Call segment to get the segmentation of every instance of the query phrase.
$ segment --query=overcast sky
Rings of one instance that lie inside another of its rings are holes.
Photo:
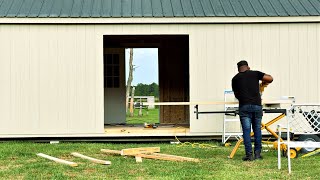
[[[137,85],[138,83],[149,84],[153,83],[154,82],[158,84],[158,49],[156,48],[134,48],[133,51],[133,61],[134,67],[136,67],[134,72],[133,75],[133,80],[132,85]],[[129,71],[129,59],[130,55],[129,53],[129,49],[126,49],[125,57],[126,61],[126,82],[127,82]]]

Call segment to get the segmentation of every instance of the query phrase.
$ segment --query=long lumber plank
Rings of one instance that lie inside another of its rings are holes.
[[[115,150],[105,149],[101,149],[101,153],[102,152],[106,154],[114,154],[121,155],[121,151]]]
[[[172,155],[166,156],[162,154],[159,154],[154,153],[150,154],[141,154],[135,155],[143,158],[154,159],[162,160],[175,161],[186,161],[199,162],[199,159],[187,158],[186,160],[186,157],[176,156]]]
[[[200,162],[200,160],[196,158],[193,158],[181,156],[167,154],[157,153],[153,153],[153,155],[155,155],[165,157],[175,158],[180,159],[186,161],[196,162]]]
[[[160,147],[144,147],[140,148],[134,148],[122,149],[121,151],[121,155],[132,155],[144,153],[151,153],[160,152]]]
[[[36,155],[53,161],[54,161],[58,163],[64,164],[74,167],[78,166],[78,164],[73,162],[68,161],[54,157],[41,153],[39,153]]]
[[[84,155],[76,152],[74,152],[70,154],[74,155],[72,156],[78,157],[84,159],[86,159],[92,162],[99,164],[107,165],[111,165],[111,162],[109,161],[102,160],[94,158],[87,156]]]
[[[150,103],[146,102],[142,104],[145,105],[218,105],[233,104],[237,104],[240,102],[232,102],[218,101],[214,101],[210,102],[209,101],[205,102],[158,102]],[[292,104],[292,100],[264,100],[262,103],[263,105],[274,104]]]

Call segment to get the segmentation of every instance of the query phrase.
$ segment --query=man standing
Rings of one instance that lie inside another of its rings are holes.
[[[255,159],[259,160],[262,159],[261,152],[262,147],[261,143],[262,139],[261,128],[261,122],[263,113],[262,109],[261,96],[259,88],[259,81],[262,81],[260,86],[265,86],[273,81],[273,77],[267,74],[257,71],[251,71],[248,65],[247,61],[243,60],[237,63],[239,73],[234,76],[232,80],[232,88],[234,92],[235,96],[239,101],[239,114],[242,127],[243,131],[243,136],[246,154],[243,158],[244,161],[251,161]],[[251,129],[251,123],[254,134],[254,159],[252,154],[251,135],[250,137]]]

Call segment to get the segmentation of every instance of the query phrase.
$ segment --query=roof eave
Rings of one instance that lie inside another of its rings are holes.
[[[313,22],[320,22],[320,16],[293,16],[289,17],[179,17],[165,18],[163,17],[159,18],[155,17],[149,18],[91,18],[16,18],[0,18],[0,23],[3,24],[205,24],[238,23],[290,23]]]

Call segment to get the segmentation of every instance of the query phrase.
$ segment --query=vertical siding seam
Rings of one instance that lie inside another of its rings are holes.
[[[316,40],[317,45],[318,49],[317,47],[318,50],[320,49],[320,45],[319,40],[320,40],[319,35],[320,27],[319,29],[320,24],[319,23],[316,27],[316,31],[317,41]],[[320,80],[319,75],[319,71],[317,71],[318,83],[318,89],[317,87],[318,91],[317,90],[318,94],[318,103],[320,100],[320,91],[319,93],[320,86],[320,82],[319,84]],[[318,61],[316,61],[318,65],[319,66],[317,66],[319,70],[320,66],[319,60],[320,56],[320,52],[319,54],[320,51],[318,51],[317,55],[317,57]]]
[[[10,81],[10,115],[9,117],[11,122],[13,121],[12,116],[13,111],[12,108],[12,98],[13,100],[12,96],[13,92],[12,94],[12,52],[11,52],[13,49],[12,40],[10,40],[10,47],[11,47],[10,51],[9,55],[10,53],[10,62],[9,60],[10,64],[9,62],[10,66],[10,73],[9,77]]]
[[[95,93],[94,104],[94,119],[96,123],[97,120],[97,103],[96,105],[97,101],[97,93]],[[94,83],[94,89],[95,91],[93,92],[97,92],[97,85],[95,80]],[[103,92],[103,107],[102,107],[104,110],[104,89]],[[93,31],[96,32],[96,25],[93,26]],[[94,128],[95,127],[94,129],[96,130],[97,129],[96,124],[95,122]],[[95,72],[96,72],[97,65],[94,66]],[[103,114],[103,127],[104,125],[104,112]],[[102,53],[104,54],[104,46],[102,49]],[[102,84],[104,83],[104,79],[103,78]],[[95,79],[97,79],[96,74],[95,75]],[[103,35],[102,37],[102,42],[103,40]],[[102,68],[104,68],[103,66],[105,65],[102,65]],[[84,60],[87,61],[87,60],[88,59]],[[103,47],[103,42],[102,45]],[[98,62],[94,63],[95,64]],[[95,45],[96,46],[96,42]],[[96,47],[94,48],[96,49]],[[102,60],[103,62],[103,59]]]
[[[40,60],[39,56],[40,57],[39,53],[41,52],[39,51],[37,51],[37,61],[38,73],[37,71],[38,75],[37,80],[39,81],[37,82],[38,88],[38,94],[37,92],[38,100],[38,124],[39,130],[41,126],[41,120],[40,122],[41,117],[41,113],[40,102],[41,104],[40,99]],[[37,28],[38,32],[40,28],[39,29],[39,25]],[[38,38],[37,39],[38,41]],[[40,45],[40,42],[39,43]]]
[[[31,37],[30,39],[29,37],[28,41],[28,60],[29,64],[28,62],[29,67],[28,72],[28,76],[29,84],[31,84],[31,47],[30,49],[31,45]],[[29,95],[28,98],[28,111],[29,109],[28,113],[30,117],[30,114],[32,114],[30,110],[30,108],[33,108],[32,101]],[[28,31],[27,31],[29,36],[30,37],[30,26],[32,25],[28,24],[30,25],[27,25],[28,29]],[[29,92],[32,92],[32,86],[29,86]]]
[[[309,38],[309,30],[308,32],[309,27],[308,29],[309,24],[306,24],[306,37],[307,35],[306,39],[307,55],[306,62],[308,68],[309,66],[309,62],[310,56],[308,52],[309,48],[309,41],[308,36]],[[307,102],[310,102],[310,92],[309,94],[307,90],[306,90]],[[307,85],[309,81],[307,82],[306,80],[305,88],[309,87]],[[308,72],[307,75],[308,77]]]
[[[280,51],[281,53],[281,44],[280,35],[281,31],[279,30],[281,30],[280,26],[282,25],[278,25],[277,32],[278,38],[277,36],[278,40],[278,59],[281,55]],[[279,80],[279,84],[280,88],[279,87],[280,91],[280,95],[283,94],[282,90],[281,86],[282,88],[282,83],[281,82],[283,79],[284,78],[279,78],[280,81]]]
[[[60,67],[59,69],[59,53],[57,53],[56,57],[57,71],[57,75],[61,74],[59,72]],[[61,102],[60,94],[60,90],[58,89],[57,88],[56,95],[57,97],[56,98],[58,101],[58,102],[55,103],[58,104],[59,104],[59,101]],[[56,38],[56,44],[57,52],[59,52],[59,45],[58,38]],[[60,112],[58,109],[57,118],[58,122],[62,122],[59,120],[61,119],[60,116]],[[58,25],[55,25],[56,34],[58,34]],[[59,77],[61,76],[56,76],[58,77],[57,79],[60,85]]]

